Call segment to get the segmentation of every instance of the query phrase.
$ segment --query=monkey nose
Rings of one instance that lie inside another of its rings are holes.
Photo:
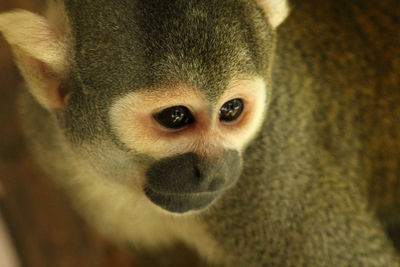
[[[225,179],[225,175],[216,164],[208,163],[200,160],[199,156],[191,152],[156,161],[147,172],[147,184],[154,190],[165,193],[173,193],[180,194],[210,192],[216,191],[223,187]]]

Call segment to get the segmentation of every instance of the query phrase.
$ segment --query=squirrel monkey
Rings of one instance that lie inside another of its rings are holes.
[[[104,234],[117,241],[127,241],[141,248],[156,249],[181,241],[196,249],[211,264],[231,266],[399,266],[396,238],[387,230],[400,225],[399,213],[400,175],[399,169],[400,129],[390,118],[400,117],[399,71],[395,76],[395,60],[383,56],[379,62],[387,63],[386,72],[377,78],[379,66],[374,60],[378,47],[364,42],[391,31],[385,25],[400,26],[393,14],[378,22],[382,9],[396,2],[388,0],[378,4],[374,14],[368,13],[369,4],[313,0],[294,3],[290,20],[281,25],[289,13],[289,3],[283,0],[96,0],[49,0],[48,12],[44,16],[21,10],[0,14],[0,30],[12,47],[16,62],[26,82],[27,91],[21,94],[20,109],[27,138],[37,159],[55,182],[63,188],[81,214]],[[379,200],[372,184],[379,178],[384,183],[390,176],[394,182],[385,194],[390,201]],[[386,99],[392,101],[374,106],[381,111],[372,111],[368,108]],[[382,141],[380,136],[389,126],[392,132]],[[390,161],[376,160],[385,150]],[[379,87],[392,96],[377,95]],[[393,42],[383,39],[393,53]],[[388,116],[380,121],[378,112]],[[369,24],[372,15],[377,26]]]

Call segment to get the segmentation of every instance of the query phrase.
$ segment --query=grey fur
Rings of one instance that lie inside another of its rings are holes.
[[[277,48],[273,64],[274,33],[255,2],[238,0],[112,1],[65,0],[74,38],[73,61],[65,85],[72,93],[68,107],[54,115],[43,110],[28,97],[24,104],[26,124],[31,139],[36,141],[49,161],[60,148],[54,136],[57,128],[55,118],[75,149],[86,154],[110,177],[123,177],[130,169],[129,163],[133,153],[123,146],[109,130],[107,108],[117,96],[168,80],[178,79],[203,89],[210,101],[215,101],[231,77],[239,73],[257,74],[270,81],[269,71],[272,67],[272,98],[262,130],[244,153],[244,168],[238,183],[202,215],[209,231],[222,249],[232,257],[226,266],[399,266],[399,258],[392,241],[399,243],[399,236],[386,234],[389,228],[393,234],[400,226],[400,93],[399,4],[397,0],[371,1],[301,1],[294,3],[291,16],[278,31]],[[138,154],[135,160],[148,163],[154,160]],[[52,171],[68,178],[69,169]]]

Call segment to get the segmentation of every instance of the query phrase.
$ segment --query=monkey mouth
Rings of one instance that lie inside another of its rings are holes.
[[[187,193],[164,193],[156,191],[148,186],[144,190],[146,195],[153,203],[162,208],[170,212],[177,213],[184,213],[190,211],[201,210],[211,205],[218,197],[222,193],[218,192]]]

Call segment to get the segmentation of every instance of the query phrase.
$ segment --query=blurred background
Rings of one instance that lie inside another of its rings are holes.
[[[16,104],[16,98],[23,82],[16,67],[13,63],[10,48],[0,33],[0,213],[5,221],[6,226],[15,246],[21,266],[55,266],[59,267],[68,266],[200,266],[195,254],[182,245],[178,245],[173,249],[150,254],[136,251],[128,245],[117,245],[109,243],[100,236],[81,219],[70,206],[63,194],[48,181],[46,176],[35,163],[26,148],[22,132],[19,125]],[[32,11],[38,12],[43,9],[44,0],[0,0],[0,13],[15,8],[22,8]]]

